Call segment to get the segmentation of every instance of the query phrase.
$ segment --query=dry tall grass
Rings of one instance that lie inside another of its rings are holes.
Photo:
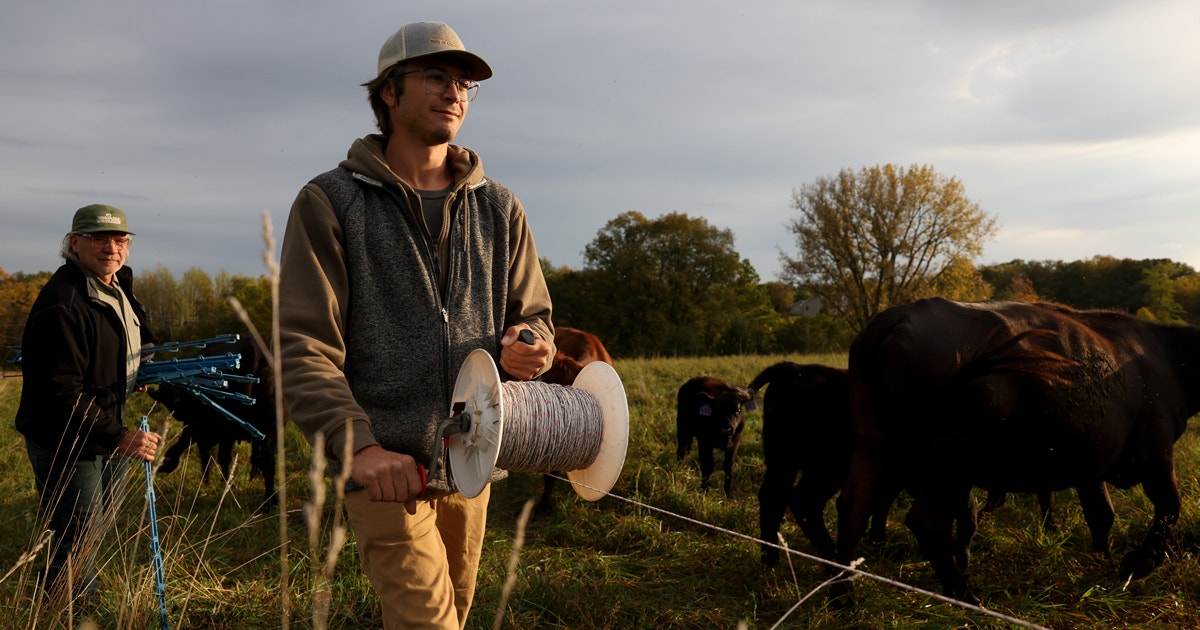
[[[1013,624],[885,584],[859,578],[858,608],[847,612],[825,608],[823,568],[796,555],[784,569],[764,570],[758,562],[756,490],[762,478],[761,414],[749,413],[731,495],[700,492],[696,460],[674,458],[674,395],[681,382],[704,373],[742,384],[780,358],[845,366],[845,356],[733,357],[615,361],[630,405],[630,434],[625,466],[611,496],[592,504],[569,496],[545,519],[528,521],[527,505],[542,492],[541,475],[515,474],[493,489],[476,598],[468,628],[851,628],[1003,628]],[[199,462],[190,457],[176,472],[154,479],[170,621],[175,628],[369,628],[382,626],[372,590],[360,571],[353,537],[342,520],[338,487],[324,476],[325,465],[292,426],[279,424],[278,513],[260,513],[261,484],[236,472],[223,484],[203,484]],[[1193,427],[1175,448],[1185,506],[1169,561],[1147,579],[1127,585],[1114,581],[1115,559],[1093,556],[1077,501],[1060,501],[1057,531],[1042,529],[1036,501],[1022,496],[982,520],[973,550],[971,579],[990,608],[1030,624],[1058,628],[1200,628],[1200,529],[1196,499],[1200,490],[1200,436]],[[7,420],[0,433],[0,628],[156,628],[158,620],[140,467],[133,466],[111,526],[100,533],[97,562],[101,595],[82,608],[52,613],[33,587],[47,550],[45,530],[35,519],[37,499],[22,439]],[[887,543],[864,551],[864,569],[926,590],[939,589],[902,523],[903,500],[893,514]],[[1118,514],[1112,538],[1116,558],[1143,536],[1153,510],[1139,489],[1113,492]],[[140,393],[130,401],[129,422],[148,414],[152,426],[171,436],[177,427],[166,412]],[[0,419],[14,417],[21,379],[0,379]],[[790,519],[780,532],[797,552],[812,552]]]

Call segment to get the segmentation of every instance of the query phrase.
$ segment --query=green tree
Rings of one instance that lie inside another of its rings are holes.
[[[964,261],[972,261],[980,255],[983,244],[996,232],[995,220],[968,198],[959,180],[939,175],[931,167],[914,165],[904,168],[889,164],[853,171],[845,168],[834,177],[822,177],[793,191],[792,206],[800,215],[787,226],[796,236],[799,253],[797,258],[784,257],[784,279],[822,298],[828,307],[856,330],[878,312],[890,306],[937,294],[939,277]],[[957,282],[969,288],[973,283]]]
[[[614,354],[625,356],[684,355],[710,354],[720,351],[720,343],[741,311],[756,312],[757,301],[770,308],[765,292],[757,291],[758,278],[751,265],[737,255],[732,231],[711,226],[706,220],[675,212],[651,220],[636,211],[627,212],[608,222],[584,251],[584,271],[575,280],[596,298],[589,301],[589,318],[595,322],[593,329]],[[562,298],[552,293],[557,305]]]
[[[1188,265],[1165,259],[1120,259],[1110,256],[1095,256],[1089,259],[1068,262],[1058,261],[1014,261],[980,268],[981,277],[994,288],[998,298],[1028,301],[1046,300],[1084,309],[1099,308],[1120,310],[1166,321],[1200,321],[1200,275]]]
[[[135,279],[135,292],[146,308],[150,319],[151,328],[161,341],[179,341],[179,333],[184,322],[184,313],[192,310],[189,305],[185,304],[175,277],[166,266],[159,264],[151,271],[145,271],[138,273]]]
[[[1144,300],[1145,306],[1138,310],[1138,314],[1146,318],[1173,324],[1186,324],[1187,313],[1176,297],[1176,279],[1187,274],[1190,268],[1185,265],[1168,261],[1157,261],[1154,265],[1144,270],[1141,283],[1145,290]]]
[[[612,284],[601,282],[600,276],[604,273],[594,270],[575,270],[565,267],[553,269],[546,276],[547,284],[553,303],[553,322],[556,327],[563,326],[573,327],[589,331],[597,334],[606,329],[605,323],[609,316],[606,309],[606,303],[611,301],[611,296],[603,294],[599,286]],[[611,353],[616,351],[615,346],[611,346],[606,338],[606,349]]]
[[[40,272],[32,274],[20,272],[10,276],[0,267],[0,346],[19,346],[28,314],[41,289],[49,279],[53,272]]]
[[[1188,323],[1195,325],[1200,324],[1200,274],[1193,273],[1188,275],[1177,278],[1174,283],[1175,287],[1175,297],[1178,303],[1183,307]]]
[[[772,307],[780,314],[787,314],[790,308],[796,300],[796,292],[794,288],[785,283],[777,281],[771,281],[766,283],[765,287],[771,302]]]
[[[985,281],[975,266],[969,261],[963,258],[954,258],[946,267],[941,274],[936,277],[934,285],[936,294],[948,298],[965,301],[977,301],[993,298],[994,288]]]

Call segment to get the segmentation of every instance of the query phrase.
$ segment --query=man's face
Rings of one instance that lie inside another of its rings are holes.
[[[71,249],[76,253],[83,267],[95,274],[107,283],[111,282],[112,275],[125,264],[128,254],[131,237],[126,234],[118,232],[99,232],[88,234],[70,234]]]
[[[452,63],[430,60],[415,63],[405,71],[427,69],[431,72],[411,72],[398,79],[404,82],[402,94],[396,95],[390,86],[385,87],[381,95],[390,107],[394,133],[404,135],[426,146],[435,146],[452,142],[460,128],[469,106],[469,101],[461,95],[455,83],[444,79],[462,80],[466,78],[464,71]]]

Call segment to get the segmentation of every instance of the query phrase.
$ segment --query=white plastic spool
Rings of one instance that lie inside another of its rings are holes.
[[[447,448],[451,470],[458,489],[468,498],[479,496],[496,467],[504,432],[505,412],[501,380],[495,363],[488,351],[477,349],[470,353],[460,368],[453,393],[452,406],[463,405],[463,412],[471,415],[470,429],[449,436]],[[622,470],[628,443],[628,409],[626,396],[619,377],[611,365],[598,361],[585,365],[571,386],[586,391],[596,398],[601,410],[603,431],[599,451],[592,463],[584,468],[566,472],[577,494],[587,501],[597,501],[613,487]]]

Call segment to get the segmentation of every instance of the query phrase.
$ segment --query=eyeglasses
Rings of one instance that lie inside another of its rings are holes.
[[[78,233],[77,236],[87,239],[91,242],[94,247],[102,249],[114,244],[119,249],[125,249],[129,247],[134,239],[130,236],[106,236],[89,233]]]
[[[399,72],[395,73],[392,77],[399,77],[410,74],[423,73],[423,82],[426,93],[431,94],[443,94],[450,85],[454,85],[460,101],[474,102],[479,88],[479,82],[467,79],[455,79],[442,69],[427,68]]]

